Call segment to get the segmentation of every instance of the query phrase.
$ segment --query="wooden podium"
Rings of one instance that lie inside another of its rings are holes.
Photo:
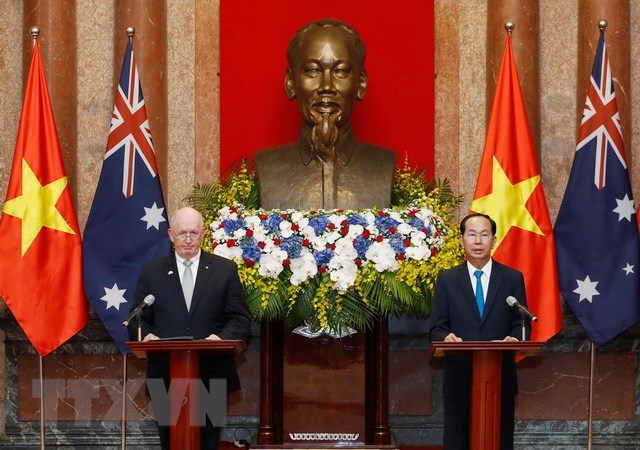
[[[431,343],[431,352],[436,356],[459,355],[463,353],[471,353],[472,357],[471,417],[470,432],[470,448],[477,450],[500,450],[500,417],[502,360],[503,352],[512,352],[517,356],[531,355],[539,352],[545,342],[533,341],[506,342],[502,341],[474,341],[452,342],[435,341]]]
[[[148,354],[155,352],[168,352],[170,361],[170,380],[179,379],[200,380],[199,371],[199,356],[201,352],[205,352],[223,356],[240,354],[244,349],[244,342],[237,340],[199,340],[195,341],[185,340],[159,340],[147,342],[131,341],[125,343],[138,358],[147,358]],[[170,394],[171,415],[172,419],[177,413],[177,420],[172,422],[170,434],[170,444],[172,450],[200,450],[200,428],[191,426],[192,420],[196,417],[198,405],[190,399],[190,388],[187,384],[187,389],[184,393],[178,390],[172,390]]]
[[[362,376],[364,399],[362,407],[363,413],[358,416],[364,430],[364,436],[359,436],[359,441],[349,442],[349,446],[366,445],[386,446],[390,444],[391,436],[388,421],[389,402],[388,397],[388,318],[380,316],[372,329],[365,334],[363,353],[364,363]],[[258,446],[272,446],[286,447],[287,443],[283,432],[287,427],[283,412],[286,406],[284,399],[284,378],[283,374],[284,360],[283,350],[284,346],[284,324],[279,321],[272,322],[266,321],[261,323],[261,335],[260,406],[260,420],[257,437]],[[326,447],[331,445],[344,446],[345,442],[325,442],[307,441],[302,445],[317,445]],[[331,414],[331,409],[326,407],[327,414]],[[310,418],[308,420],[321,419],[323,417]]]

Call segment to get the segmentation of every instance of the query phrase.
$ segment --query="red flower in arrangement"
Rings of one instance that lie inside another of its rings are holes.
[[[278,246],[279,246],[281,242],[279,238],[275,237],[277,238],[274,238],[273,243]]]
[[[402,253],[398,254],[397,255],[397,260],[400,260],[401,261],[405,259],[405,255]]]
[[[233,239],[229,239],[227,242],[227,247],[229,247],[230,248],[235,246],[236,245],[236,241]]]
[[[246,266],[251,267],[254,265],[254,261],[248,258],[245,258],[243,261]]]
[[[321,266],[318,268],[318,272],[323,273],[324,273],[328,270],[327,269],[325,266]]]
[[[299,231],[300,229],[299,225],[297,224],[292,224],[291,228],[293,232],[294,231]]]
[[[257,242],[259,243],[257,244],[260,249],[264,249],[266,245],[267,244],[263,241],[259,241],[261,242]]]
[[[258,215],[259,219],[263,221],[267,219],[268,217],[268,215],[261,213],[259,214]]]
[[[392,226],[388,228],[389,232],[391,233],[395,233],[397,232],[397,228],[393,226]]]
[[[383,242],[384,239],[382,235],[378,235],[377,237],[376,235],[376,242]]]
[[[367,229],[364,229],[363,233],[362,231],[362,236],[366,239],[367,239],[371,236],[371,232]]]
[[[311,245],[309,240],[307,239],[303,239],[302,241],[302,245],[305,247],[309,247]]]
[[[358,258],[356,258],[354,262],[355,262],[356,266],[361,267],[363,262],[362,259]]]
[[[411,241],[409,239],[405,239],[403,242],[405,246],[406,247],[412,246],[411,245]]]
[[[253,237],[254,233],[254,231],[250,229],[247,229],[246,232],[246,236],[249,237]]]
[[[436,255],[437,253],[437,249],[435,248],[431,248],[430,252],[432,257]]]
[[[333,223],[329,223],[327,226],[328,229],[330,230],[334,230],[336,227]]]
[[[349,230],[349,228],[347,227],[343,227],[340,229],[340,233],[344,236],[346,236],[348,234]]]
[[[282,265],[285,267],[289,267],[291,263],[290,259],[287,258],[282,261]]]

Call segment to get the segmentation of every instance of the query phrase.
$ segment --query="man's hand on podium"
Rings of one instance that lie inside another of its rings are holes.
[[[212,334],[205,338],[207,340],[222,340],[219,336],[215,334]]]
[[[158,340],[159,338],[159,337],[152,333],[149,333],[144,337],[143,342],[146,342],[154,340]]]
[[[450,333],[445,337],[444,342],[460,342],[464,341],[459,337],[453,333]]]

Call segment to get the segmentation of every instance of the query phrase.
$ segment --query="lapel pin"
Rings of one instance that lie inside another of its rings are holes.
[[[171,275],[174,273],[172,270],[171,270],[166,274]]]

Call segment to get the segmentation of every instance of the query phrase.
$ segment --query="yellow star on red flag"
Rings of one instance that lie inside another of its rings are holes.
[[[501,243],[512,227],[517,227],[544,236],[544,234],[527,208],[526,203],[540,182],[540,175],[534,176],[514,184],[510,180],[497,159],[493,156],[492,173],[492,193],[476,199],[472,202],[471,209],[475,211],[480,211],[491,216],[497,222],[496,243],[495,248],[499,247]]]
[[[43,226],[70,234],[76,234],[69,225],[56,207],[57,202],[67,185],[67,177],[62,177],[44,186],[40,182],[28,163],[23,158],[22,163],[22,195],[7,201],[3,206],[3,213],[22,219],[22,235],[21,248],[23,257]]]

